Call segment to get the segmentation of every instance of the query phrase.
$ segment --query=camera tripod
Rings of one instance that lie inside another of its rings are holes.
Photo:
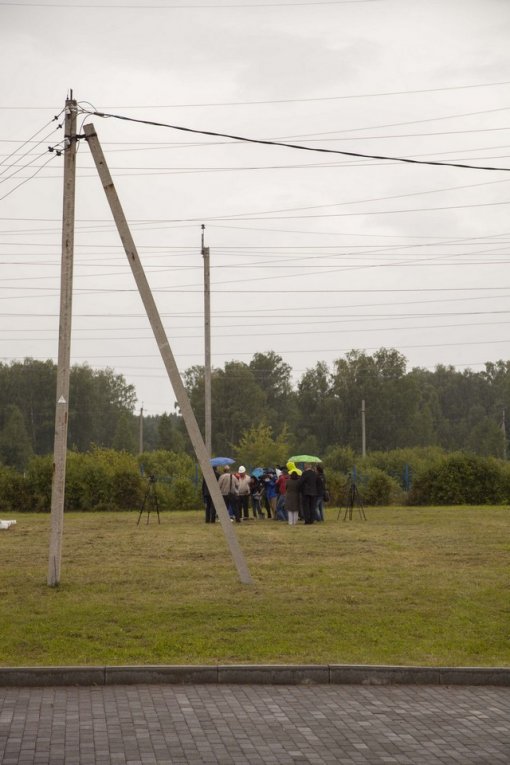
[[[155,487],[156,485],[156,479],[154,476],[150,476],[148,485],[139,513],[137,524],[137,526],[139,525],[144,509],[147,508],[147,524],[149,524],[151,510],[155,509],[158,517],[158,524],[160,523],[159,504]]]
[[[367,520],[364,509],[362,498],[358,490],[356,483],[352,480],[351,480],[345,495],[345,502],[340,508],[338,513],[337,520],[339,520],[342,509],[345,508],[343,520],[347,519],[352,520],[353,508],[356,507],[362,520]]]

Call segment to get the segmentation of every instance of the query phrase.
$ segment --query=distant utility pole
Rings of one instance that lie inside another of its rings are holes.
[[[72,313],[72,297],[74,242],[76,157],[77,142],[76,137],[77,104],[70,93],[65,105],[64,183],[61,270],[60,310],[56,402],[53,467],[51,505],[51,526],[47,583],[50,587],[58,585],[60,581],[63,528],[69,404],[70,356]]]
[[[205,350],[204,373],[204,398],[205,420],[205,443],[207,451],[210,457],[212,456],[212,409],[211,404],[212,400],[211,389],[212,370],[211,369],[211,316],[210,293],[210,252],[209,247],[204,246],[205,225],[202,223],[202,236],[201,247],[203,259],[204,273],[204,332]]]
[[[140,410],[139,423],[139,454],[142,454],[144,450],[143,426],[143,405]]]
[[[156,305],[119,199],[93,124],[86,124],[83,129],[90,149],[135,280],[171,383],[185,424],[204,478],[242,583],[247,584],[253,583],[236,535],[232,526],[217,480],[210,463],[210,454],[208,453],[181,377]]]
[[[503,408],[502,413],[502,423],[501,427],[503,435],[503,459],[507,460],[507,445],[506,422],[506,410],[507,409]]]
[[[364,458],[366,455],[366,434],[365,411],[365,400],[362,400],[361,414],[362,436],[362,457]]]

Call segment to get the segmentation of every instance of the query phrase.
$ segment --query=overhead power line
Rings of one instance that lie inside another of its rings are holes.
[[[33,174],[25,178],[7,193],[0,197],[0,201],[1,201],[9,196],[26,183],[31,180],[36,176],[55,158],[56,154],[52,154],[40,167],[37,168]]]
[[[109,108],[124,109],[147,109],[221,107],[290,103],[300,103],[345,100],[419,94],[480,88],[504,86],[510,84],[510,81],[498,81],[496,82],[478,83],[463,85],[455,85],[433,88],[427,88],[397,91],[385,91],[370,93],[361,93],[346,95],[323,96],[303,98],[244,101],[179,103],[169,104],[145,104],[141,105],[123,104],[110,105]],[[14,106],[0,105],[0,110],[46,110],[54,108],[45,106],[22,105]],[[69,8],[68,3],[59,7]],[[1,1],[0,6],[9,4]],[[451,115],[455,116],[465,116],[463,115]]]
[[[292,0],[290,2],[236,3],[229,2],[220,4],[188,3],[172,3],[164,5],[144,4],[90,4],[92,3],[70,5],[66,3],[34,3],[0,2],[0,6],[56,8],[63,8],[67,10],[78,9],[103,9],[107,10],[118,9],[143,9],[160,10],[187,9],[216,10],[237,8],[242,9],[256,9],[261,8],[265,10],[272,8],[280,8],[302,6],[336,6],[348,4],[356,4],[378,2],[378,0]]]
[[[510,171],[510,168],[491,166],[478,166],[469,164],[428,160],[422,160],[391,156],[379,155],[318,147],[314,147],[271,140],[259,139],[214,131],[204,130],[147,120],[143,120],[116,114],[103,112],[82,110],[83,113],[104,118],[109,118],[157,127],[162,127],[183,132],[210,136],[261,145],[274,146],[299,150],[332,154],[368,159],[385,160],[396,162],[424,165],[443,166],[470,169],[494,171]]]

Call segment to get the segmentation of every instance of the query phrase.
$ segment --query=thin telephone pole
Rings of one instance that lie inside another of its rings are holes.
[[[366,434],[365,411],[365,400],[362,400],[361,414],[362,434],[362,457],[364,458],[366,455]]]
[[[77,104],[70,93],[65,105],[64,187],[61,268],[60,311],[56,402],[53,469],[51,503],[51,525],[47,584],[55,587],[60,581],[64,508],[69,399],[71,330],[72,318],[72,293],[74,246],[76,155],[77,140],[76,136]]]
[[[234,531],[214,473],[210,463],[210,457],[208,453],[181,377],[155,302],[119,199],[93,124],[86,124],[83,129],[90,149],[127,257],[164,363],[166,370],[204,478],[242,583],[253,584],[245,559]]]
[[[202,231],[201,249],[203,258],[204,272],[204,335],[205,349],[204,372],[204,399],[205,421],[205,443],[208,454],[212,457],[212,417],[211,404],[212,400],[211,389],[211,381],[212,377],[211,364],[211,321],[210,317],[211,313],[210,296],[210,249],[204,245],[205,227],[203,223],[201,227]]]
[[[140,410],[139,421],[139,454],[142,454],[144,450],[143,426],[143,425],[143,404]]]
[[[502,423],[501,428],[503,436],[503,459],[507,460],[507,445],[506,422],[506,410],[507,409],[503,408],[502,413]]]

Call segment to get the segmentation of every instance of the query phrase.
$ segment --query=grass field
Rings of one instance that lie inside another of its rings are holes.
[[[366,523],[355,513],[352,520],[337,520],[337,510],[329,509],[325,524],[292,527],[275,521],[251,521],[236,527],[255,585],[240,585],[220,524],[205,525],[202,512],[162,513],[160,526],[155,515],[136,526],[138,513],[65,514],[61,586],[53,589],[46,585],[50,520],[49,515],[11,514],[18,525],[0,533],[0,662],[1,666],[253,663],[347,663],[445,666],[510,666],[510,509],[501,507],[463,508],[368,508]]]

